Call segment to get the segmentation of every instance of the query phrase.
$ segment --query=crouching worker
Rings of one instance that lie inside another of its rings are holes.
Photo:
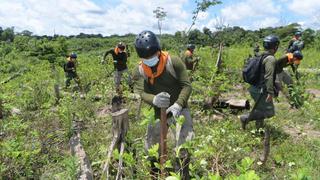
[[[140,93],[142,100],[151,105],[154,109],[156,119],[160,119],[161,108],[168,108],[166,112],[168,116],[168,124],[170,125],[174,124],[176,126],[171,126],[173,131],[175,132],[175,146],[178,147],[187,141],[191,140],[193,136],[193,124],[190,112],[187,106],[187,102],[190,96],[192,90],[186,68],[182,61],[178,58],[169,56],[169,52],[161,51],[159,40],[153,32],[149,31],[142,31],[136,38],[135,43],[135,47],[138,55],[142,61],[138,67],[140,76],[141,78],[138,84],[137,88]],[[176,171],[180,173],[183,179],[190,179],[188,166],[190,158],[189,154],[186,149],[179,150],[179,159],[177,159]],[[160,123],[159,121],[154,124],[148,124],[146,143],[146,149],[150,149],[154,145],[160,142]],[[155,163],[158,161],[154,159],[150,159],[152,168],[150,174],[156,180],[160,170],[156,168]],[[184,116],[185,120],[181,126],[175,122],[175,118],[179,117],[180,115]]]
[[[64,65],[64,70],[66,78],[66,80],[65,85],[67,89],[70,86],[72,78],[74,80],[78,86],[79,88],[80,86],[80,80],[77,74],[76,69],[77,61],[76,63],[77,58],[77,54],[76,53],[72,53],[68,56],[67,61]]]
[[[283,91],[283,87],[282,83],[283,83],[288,87],[289,93],[290,94],[285,94],[289,100],[292,94],[293,82],[292,78],[288,73],[282,69],[289,66],[291,66],[294,73],[298,73],[296,71],[296,66],[298,66],[303,58],[303,53],[302,55],[301,51],[296,51],[292,53],[287,53],[287,54],[276,61],[276,75],[277,73],[275,84],[277,90],[279,91]],[[290,102],[292,107],[296,107],[298,106],[291,102]],[[297,79],[297,74],[295,74],[295,75]]]

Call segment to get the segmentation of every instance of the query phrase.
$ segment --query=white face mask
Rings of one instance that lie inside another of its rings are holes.
[[[155,56],[149,59],[142,59],[144,64],[150,67],[152,67],[156,65],[159,61],[159,57],[157,56]]]

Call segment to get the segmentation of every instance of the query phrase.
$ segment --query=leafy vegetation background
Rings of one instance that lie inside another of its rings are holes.
[[[104,51],[113,47],[120,41],[127,43],[130,51],[129,66],[131,73],[139,61],[133,46],[135,35],[111,36],[80,34],[76,36],[35,36],[29,31],[15,33],[13,28],[0,28],[0,82],[13,79],[0,85],[0,98],[3,103],[4,118],[0,122],[0,176],[4,179],[77,179],[78,166],[77,159],[70,154],[68,145],[72,130],[72,114],[76,114],[84,126],[81,132],[83,145],[90,159],[95,179],[101,177],[103,163],[106,159],[106,151],[111,140],[111,116],[98,117],[97,112],[108,105],[115,94],[113,79],[109,74],[113,69],[111,60],[105,65],[100,64]],[[266,165],[259,165],[258,158],[262,151],[262,139],[253,132],[255,126],[251,123],[247,131],[241,130],[237,114],[226,109],[221,110],[225,116],[218,121],[214,110],[204,110],[196,104],[191,105],[194,122],[195,139],[185,146],[192,152],[191,169],[192,177],[199,179],[316,179],[320,177],[320,142],[319,138],[320,126],[320,100],[305,92],[307,88],[320,89],[319,71],[320,32],[308,29],[302,33],[306,46],[301,67],[301,84],[294,90],[303,97],[304,105],[299,109],[291,109],[285,97],[281,95],[276,103],[276,116],[266,122],[272,127],[271,156]],[[294,24],[283,27],[262,29],[255,31],[248,31],[238,27],[228,27],[212,33],[209,29],[192,30],[188,36],[182,38],[181,32],[171,35],[165,34],[161,36],[162,47],[174,55],[178,55],[184,50],[186,41],[197,45],[196,54],[202,58],[198,70],[194,73],[193,93],[190,101],[203,100],[207,97],[223,95],[250,99],[246,89],[247,85],[241,81],[241,68],[246,57],[252,53],[252,46],[256,43],[260,43],[263,37],[272,33],[279,35],[282,41],[277,57],[282,56],[289,41],[299,25]],[[128,98],[124,107],[129,108],[130,128],[127,137],[127,151],[124,156],[125,164],[125,174],[128,179],[139,179],[148,178],[149,164],[147,157],[156,154],[156,148],[145,153],[143,141],[148,121],[153,121],[152,112],[147,105],[143,105],[141,118],[136,120],[137,102]],[[87,97],[82,100],[77,93],[61,91],[63,97],[57,105],[53,85],[64,86],[64,73],[62,67],[69,52],[77,52],[79,65],[77,70]],[[215,62],[220,41],[224,44],[223,59],[224,72],[216,76]],[[52,63],[56,68],[58,75],[52,74]],[[99,101],[93,101],[97,95],[103,98]],[[12,113],[13,109],[20,109],[20,113]],[[125,91],[127,97],[132,95]],[[119,156],[114,152],[115,159]]]

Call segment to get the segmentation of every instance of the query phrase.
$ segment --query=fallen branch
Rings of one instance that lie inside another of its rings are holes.
[[[77,157],[78,160],[80,165],[80,171],[79,169],[78,179],[81,180],[91,180],[93,179],[93,175],[91,165],[88,156],[87,156],[83,147],[81,143],[80,128],[81,130],[79,122],[75,121],[75,115],[72,116],[74,116],[73,121],[73,127],[74,131],[72,136],[69,141],[71,154]]]
[[[224,108],[235,109],[239,110],[250,109],[250,104],[248,100],[242,99],[219,99],[216,97],[208,97],[204,99],[206,100],[195,100],[191,101],[191,104],[194,104],[202,106],[203,109],[211,109]]]

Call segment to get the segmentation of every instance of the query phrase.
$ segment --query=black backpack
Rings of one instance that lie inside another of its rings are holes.
[[[261,76],[261,72],[263,67],[262,63],[263,61],[268,55],[264,54],[265,55],[253,56],[255,57],[250,57],[245,61],[244,66],[242,71],[242,75],[245,82],[255,86],[259,84]]]

